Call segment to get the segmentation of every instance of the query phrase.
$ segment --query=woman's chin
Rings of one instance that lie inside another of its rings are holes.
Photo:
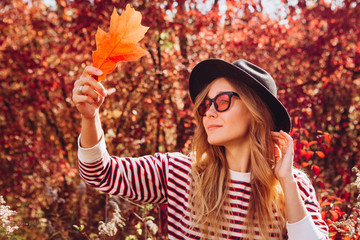
[[[208,137],[208,143],[212,145],[221,146],[222,146],[224,142],[220,139],[217,139]]]

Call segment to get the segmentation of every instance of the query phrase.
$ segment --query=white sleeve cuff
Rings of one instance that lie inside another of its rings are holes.
[[[308,213],[303,219],[295,223],[288,223],[287,221],[286,228],[287,226],[288,238],[290,240],[305,240],[303,239],[310,240],[318,240],[323,238],[322,234],[319,231],[315,225],[310,215]]]
[[[78,157],[80,161],[87,163],[93,163],[100,160],[103,157],[107,150],[106,151],[106,146],[104,137],[104,133],[103,133],[100,140],[97,144],[90,148],[85,148],[81,147],[80,142],[81,134],[79,135],[78,140]]]

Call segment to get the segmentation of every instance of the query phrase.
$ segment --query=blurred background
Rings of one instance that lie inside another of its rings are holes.
[[[209,58],[221,58],[230,62],[243,57],[267,70],[277,82],[279,97],[290,113],[293,126],[291,134],[295,140],[295,165],[307,173],[315,186],[322,209],[322,216],[330,225],[330,239],[358,239],[360,230],[359,205],[360,174],[357,169],[360,163],[360,0],[294,0],[290,1],[230,0],[166,0],[102,1],[50,0],[42,1],[20,0],[2,0],[0,4],[0,180],[0,239],[166,239],[166,206],[134,203],[118,197],[106,195],[86,186],[78,176],[77,139],[80,129],[80,116],[71,100],[73,84],[87,65],[92,65],[92,51],[96,50],[95,35],[98,26],[108,32],[111,13],[114,7],[121,12],[128,3],[143,15],[142,25],[150,27],[140,45],[149,52],[137,62],[122,62],[103,84],[110,92],[100,111],[109,153],[120,156],[138,156],[158,152],[173,151],[190,152],[194,125],[191,102],[187,92],[188,77],[194,64]]]

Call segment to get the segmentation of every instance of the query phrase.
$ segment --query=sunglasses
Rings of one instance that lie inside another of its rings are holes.
[[[198,108],[198,112],[200,115],[201,116],[205,116],[207,111],[208,111],[213,103],[214,103],[214,106],[217,112],[224,112],[228,110],[231,104],[231,100],[232,96],[236,96],[239,97],[239,95],[237,93],[228,91],[230,92],[224,92],[217,95],[213,98],[212,99],[208,97],[205,98]]]

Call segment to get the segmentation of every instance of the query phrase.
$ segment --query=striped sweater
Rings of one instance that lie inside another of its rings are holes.
[[[81,178],[89,185],[109,194],[124,196],[131,200],[149,203],[166,203],[168,210],[168,239],[201,239],[199,233],[193,228],[189,227],[188,197],[191,166],[191,157],[178,153],[156,154],[152,156],[145,156],[137,158],[122,158],[110,156],[107,151],[103,136],[101,141],[92,148],[81,148],[78,140],[79,173]],[[309,214],[297,223],[287,224],[288,238],[292,240],[303,239],[309,240],[316,239],[328,239],[328,227],[321,218],[320,209],[313,186],[305,174],[296,170],[294,175],[302,198]],[[245,230],[244,221],[245,220],[251,192],[250,173],[241,173],[230,170],[231,181],[229,188],[231,215],[227,216],[230,221],[230,235],[225,238],[231,239],[242,239]],[[280,239],[273,235],[270,239]],[[224,238],[228,231],[223,231]]]

